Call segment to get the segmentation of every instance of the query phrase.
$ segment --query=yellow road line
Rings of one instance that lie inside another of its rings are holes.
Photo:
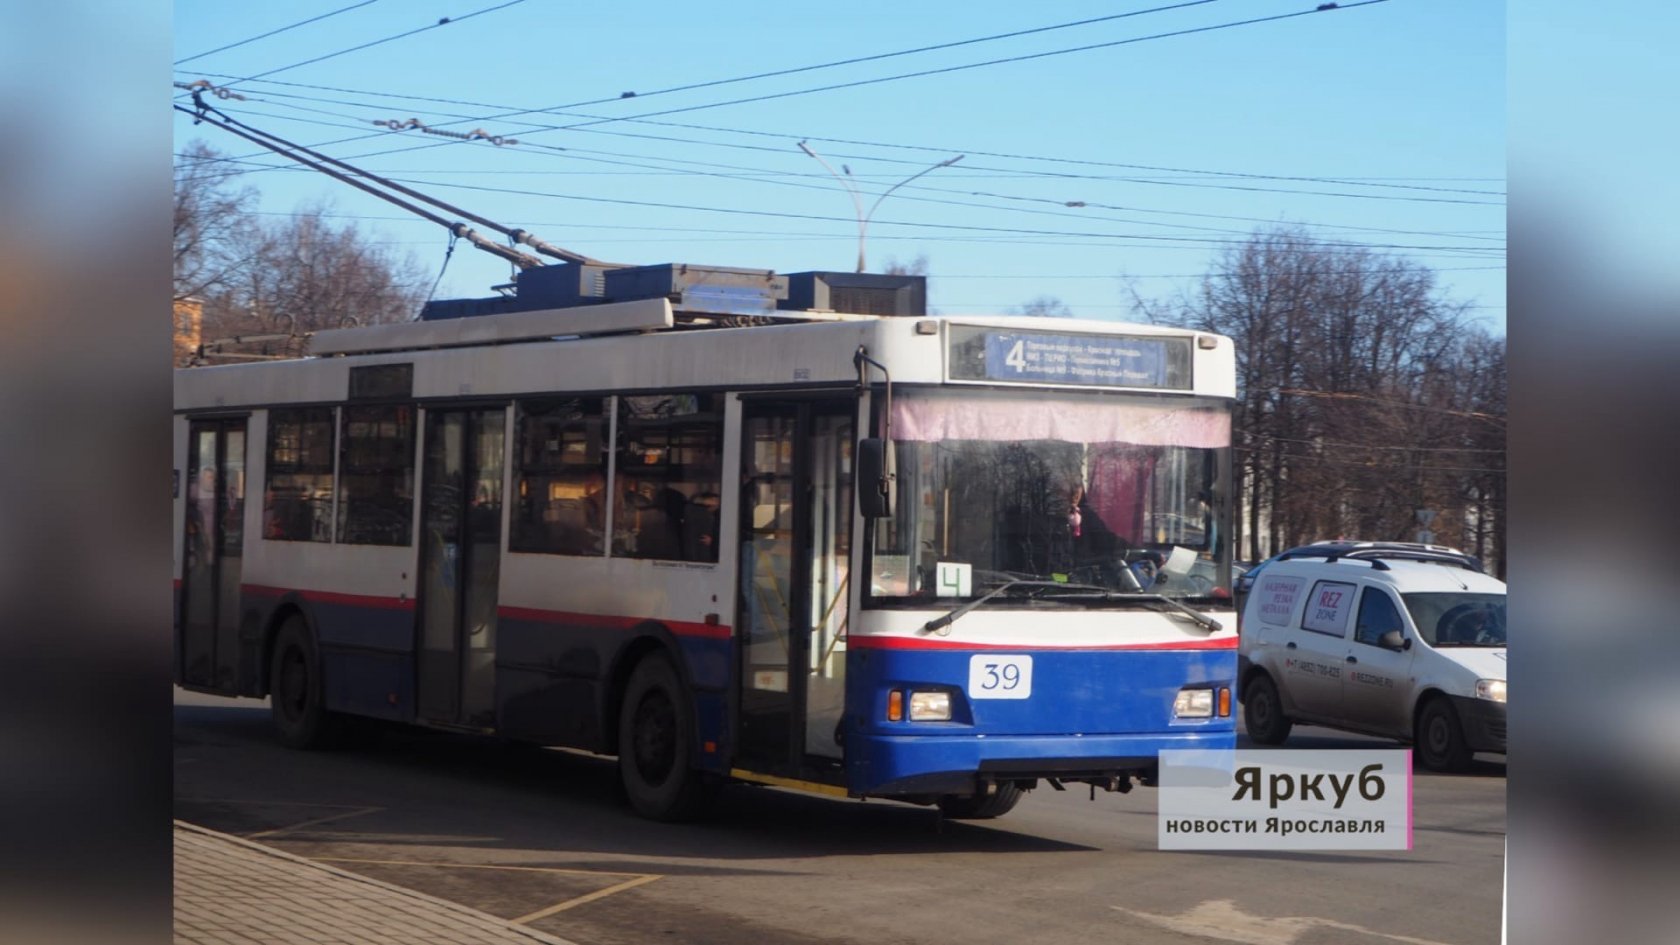
[[[844,787],[756,773],[740,769],[731,769],[730,776],[739,780],[815,793],[832,797],[847,798],[851,796]]]
[[[598,891],[566,901],[531,914],[510,920],[510,924],[520,925],[529,923],[558,913],[653,881],[663,877],[657,875],[642,875],[635,878]]]
[[[326,816],[287,826],[245,835],[245,839],[252,840],[298,830],[303,828],[363,815],[385,810],[381,807],[367,807],[333,815]]]

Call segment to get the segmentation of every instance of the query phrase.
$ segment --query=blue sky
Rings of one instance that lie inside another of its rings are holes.
[[[1321,239],[1363,244],[1437,270],[1444,296],[1473,306],[1466,316],[1500,335],[1505,331],[1505,23],[1502,3],[1393,0],[1244,25],[1225,24],[1315,10],[1312,0],[1208,0],[1204,2],[854,2],[816,5],[769,2],[581,4],[544,0],[336,0],[260,5],[177,0],[174,81],[207,80],[247,96],[210,101],[239,120],[392,177],[463,208],[597,258],[633,263],[683,262],[790,270],[854,268],[859,234],[852,197],[796,143],[803,139],[863,192],[866,210],[885,189],[949,157],[964,157],[898,188],[872,211],[866,247],[870,268],[926,256],[932,306],[941,313],[1006,311],[1039,296],[1056,296],[1081,317],[1119,319],[1132,315],[1131,290],[1155,299],[1187,289],[1221,249],[1267,223],[1301,224]],[[409,252],[435,277],[448,241],[443,229],[313,172],[296,170],[221,131],[175,116],[176,147],[195,138],[250,161],[267,213],[322,199],[377,239]],[[437,298],[481,296],[510,275],[506,264],[462,244],[442,276]],[[828,68],[670,93],[663,90],[1167,7],[1174,9]],[[431,127],[514,137],[517,146],[463,141],[373,125],[413,118]],[[882,78],[1017,57],[1037,57],[888,81]],[[216,53],[199,55],[316,17],[321,19]]]

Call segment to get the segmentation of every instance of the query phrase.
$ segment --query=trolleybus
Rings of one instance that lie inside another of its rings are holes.
[[[730,780],[939,805],[950,817],[996,817],[1038,784],[1124,790],[1154,781],[1161,749],[1232,747],[1237,644],[1230,594],[1230,451],[1234,366],[1231,340],[1198,331],[1066,319],[925,315],[916,278],[667,267],[590,274],[525,271],[518,298],[435,303],[422,321],[315,333],[306,357],[175,372],[175,678],[186,689],[270,699],[278,738],[296,748],[320,743],[349,715],[614,754],[628,799],[640,814],[668,820],[695,814],[713,786]]]

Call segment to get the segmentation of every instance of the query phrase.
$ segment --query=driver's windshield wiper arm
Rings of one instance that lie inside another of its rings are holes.
[[[1007,590],[1016,587],[1068,587],[1065,583],[1059,582],[1029,579],[1013,579],[1003,583],[980,597],[959,606],[943,616],[927,621],[922,628],[924,632],[933,632],[947,627],[957,619]]]
[[[1140,592],[1128,592],[1126,593],[1111,593],[1106,596],[1110,599],[1138,599],[1163,603],[1189,616],[1197,623],[1212,632],[1219,632],[1224,626],[1217,620],[1172,598],[1159,594]]]

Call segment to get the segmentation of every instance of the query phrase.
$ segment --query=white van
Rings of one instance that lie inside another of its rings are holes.
[[[1241,619],[1238,690],[1249,738],[1266,745],[1283,743],[1294,724],[1314,724],[1394,738],[1413,743],[1417,761],[1432,770],[1459,770],[1468,765],[1473,752],[1506,752],[1506,584],[1481,572],[1476,559],[1457,553],[1396,544],[1359,543],[1296,549],[1267,564],[1247,595]]]

